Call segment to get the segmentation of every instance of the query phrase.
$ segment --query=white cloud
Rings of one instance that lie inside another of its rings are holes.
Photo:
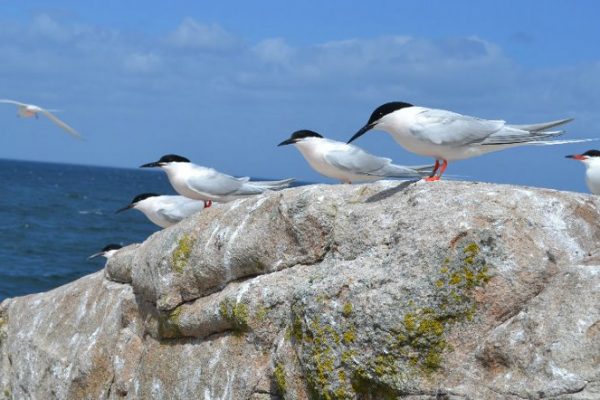
[[[288,45],[283,38],[270,38],[262,41],[255,45],[252,50],[258,57],[259,59],[268,63],[281,64],[288,64],[295,52],[295,49]]]
[[[161,60],[159,56],[153,53],[134,53],[126,56],[123,64],[126,70],[130,72],[137,73],[135,72],[144,73],[151,72],[155,71],[159,69],[161,64]]]
[[[283,38],[268,38],[251,43],[234,35],[218,25],[186,19],[168,35],[157,37],[56,19],[42,14],[25,25],[16,22],[0,23],[0,86],[5,96],[65,110],[64,117],[85,135],[122,144],[111,153],[94,154],[94,146],[77,148],[65,161],[128,165],[133,158],[179,151],[191,158],[206,157],[202,161],[229,171],[265,176],[273,175],[272,166],[281,152],[252,162],[252,171],[238,171],[229,167],[239,164],[239,153],[225,160],[221,157],[239,146],[251,153],[262,154],[267,146],[279,142],[294,129],[311,128],[340,140],[363,122],[372,107],[389,100],[400,100],[493,118],[504,118],[518,122],[574,116],[585,124],[584,134],[593,135],[600,129],[596,116],[600,103],[600,63],[544,68],[519,65],[496,44],[479,37],[433,39],[403,35],[348,39],[298,46]],[[2,143],[4,158],[16,154],[18,143],[27,151],[31,136],[24,135]],[[13,118],[0,120],[14,131],[36,126]],[[302,161],[278,164],[281,174],[294,173]],[[400,150],[380,147],[369,149],[392,157]],[[59,155],[66,153],[52,142],[46,144]],[[372,139],[359,144],[367,147],[377,139]]]
[[[167,38],[167,42],[174,46],[182,48],[188,48],[204,50],[223,50],[230,49],[239,45],[240,41],[235,35],[227,31],[217,24],[203,24],[198,22],[191,18],[185,18],[181,24]]]
[[[32,22],[30,29],[32,34],[41,36],[60,41],[65,40],[69,38],[70,34],[67,29],[62,26],[55,20],[51,17],[45,14],[40,14],[35,16]]]

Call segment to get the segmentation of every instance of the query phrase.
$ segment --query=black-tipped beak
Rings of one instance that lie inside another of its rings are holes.
[[[130,209],[134,207],[134,204],[131,204],[127,205],[127,206],[120,209],[115,212],[118,213],[119,213]]]
[[[103,250],[102,252],[100,252],[93,254],[92,255],[88,257],[88,261],[89,260],[102,256],[104,254]]]
[[[577,154],[573,155],[568,155],[564,157],[577,160],[584,160],[586,159],[585,156],[584,156],[580,154]]]
[[[160,167],[161,165],[161,163],[159,162],[152,162],[140,166],[140,168],[147,168]]]
[[[289,138],[290,139],[285,140],[278,144],[278,146],[281,146],[293,144],[297,141],[295,139]]]
[[[360,129],[359,131],[355,133],[347,143],[350,143],[356,139],[361,136],[365,133],[370,130],[374,127],[376,123],[369,123],[371,124],[367,124]]]

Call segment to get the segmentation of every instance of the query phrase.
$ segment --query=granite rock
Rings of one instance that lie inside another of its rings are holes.
[[[600,399],[600,262],[597,251],[600,238],[600,200],[594,196],[541,189],[457,181],[407,183],[387,181],[364,185],[315,185],[285,190],[214,206],[117,253],[102,271],[46,293],[5,300],[0,306],[0,398],[59,399],[280,399]]]

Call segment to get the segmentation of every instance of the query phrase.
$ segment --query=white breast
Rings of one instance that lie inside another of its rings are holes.
[[[591,165],[586,169],[586,182],[589,189],[593,194],[600,194],[600,167],[599,163],[595,163]]]
[[[304,157],[311,167],[322,175],[348,183],[349,182],[364,180],[373,180],[373,178],[369,176],[356,175],[344,170],[338,168],[330,164],[326,159],[326,155],[329,151],[336,150],[335,147],[340,145],[326,139],[316,138],[309,138],[296,143],[295,145]]]
[[[411,132],[411,127],[417,125],[416,115],[429,109],[422,107],[413,106],[398,110],[383,117],[377,125],[375,129],[380,129],[389,133],[394,139],[398,143],[407,150],[416,154],[450,161],[469,158],[481,155],[489,152],[501,150],[509,146],[458,146],[440,145],[420,139]]]
[[[189,187],[188,181],[191,177],[198,178],[202,172],[199,168],[194,168],[190,165],[182,164],[183,165],[165,167],[165,171],[171,184],[177,193],[188,198],[199,200],[221,201],[221,198],[217,196],[213,196],[207,193],[202,193],[198,191],[192,190]]]

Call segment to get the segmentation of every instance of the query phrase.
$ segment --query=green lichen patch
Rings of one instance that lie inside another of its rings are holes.
[[[301,305],[295,304],[292,308],[292,317],[289,336],[302,348],[299,353],[308,388],[313,398],[332,400],[368,397],[382,399],[395,399],[411,388],[417,379],[428,379],[442,368],[445,356],[453,350],[446,340],[453,325],[474,319],[477,311],[477,305],[473,297],[473,291],[485,285],[491,279],[490,270],[479,244],[465,239],[453,245],[450,254],[442,254],[440,265],[431,276],[430,295],[420,301],[416,298],[400,305],[398,322],[396,326],[379,331],[379,336],[373,337],[375,353],[368,357],[364,354],[364,341],[359,340],[351,303],[345,303],[339,312],[328,315],[320,313],[309,317]],[[322,307],[324,296],[319,296],[318,306]]]
[[[344,344],[349,345],[354,342],[356,338],[356,334],[354,329],[352,328],[347,329],[349,330],[344,331],[342,335]]]
[[[347,399],[354,398],[350,379],[343,368],[343,364],[349,363],[356,352],[348,347],[355,341],[355,327],[348,319],[334,326],[318,317],[306,319],[302,307],[296,305],[292,307],[292,321],[291,336],[303,348],[305,372],[308,388],[311,398],[328,400]]]
[[[268,314],[268,308],[267,308],[263,306],[258,306],[254,314],[254,316],[257,322],[261,322],[264,321]]]
[[[178,241],[177,245],[175,249],[171,255],[171,267],[175,272],[182,273],[185,268],[186,267],[193,248],[194,241],[189,234],[184,234]]]
[[[158,324],[159,336],[164,339],[171,338],[177,338],[182,336],[179,325],[179,319],[182,311],[182,307],[180,305],[168,314],[159,316],[158,320]]]
[[[249,314],[248,305],[241,302],[239,303],[232,299],[225,299],[219,303],[219,314],[225,319],[231,323],[233,331],[239,334],[241,334],[249,330]]]
[[[348,317],[350,316],[353,310],[353,307],[351,303],[347,302],[348,303],[345,303],[342,309],[342,315],[347,318]]]
[[[437,275],[432,279],[434,296],[432,302],[428,306],[418,307],[413,304],[409,306],[394,334],[389,334],[382,352],[368,361],[366,371],[370,371],[383,382],[403,379],[406,371],[414,373],[419,372],[428,375],[438,371],[442,364],[445,353],[451,350],[446,340],[447,333],[451,326],[458,322],[472,320],[477,308],[471,294],[473,288],[484,286],[491,278],[488,267],[477,243],[469,242],[462,247],[452,256],[445,257]]]
[[[281,363],[277,363],[273,371],[273,377],[278,390],[281,395],[285,395],[287,391],[287,386],[285,372],[283,365]]]

